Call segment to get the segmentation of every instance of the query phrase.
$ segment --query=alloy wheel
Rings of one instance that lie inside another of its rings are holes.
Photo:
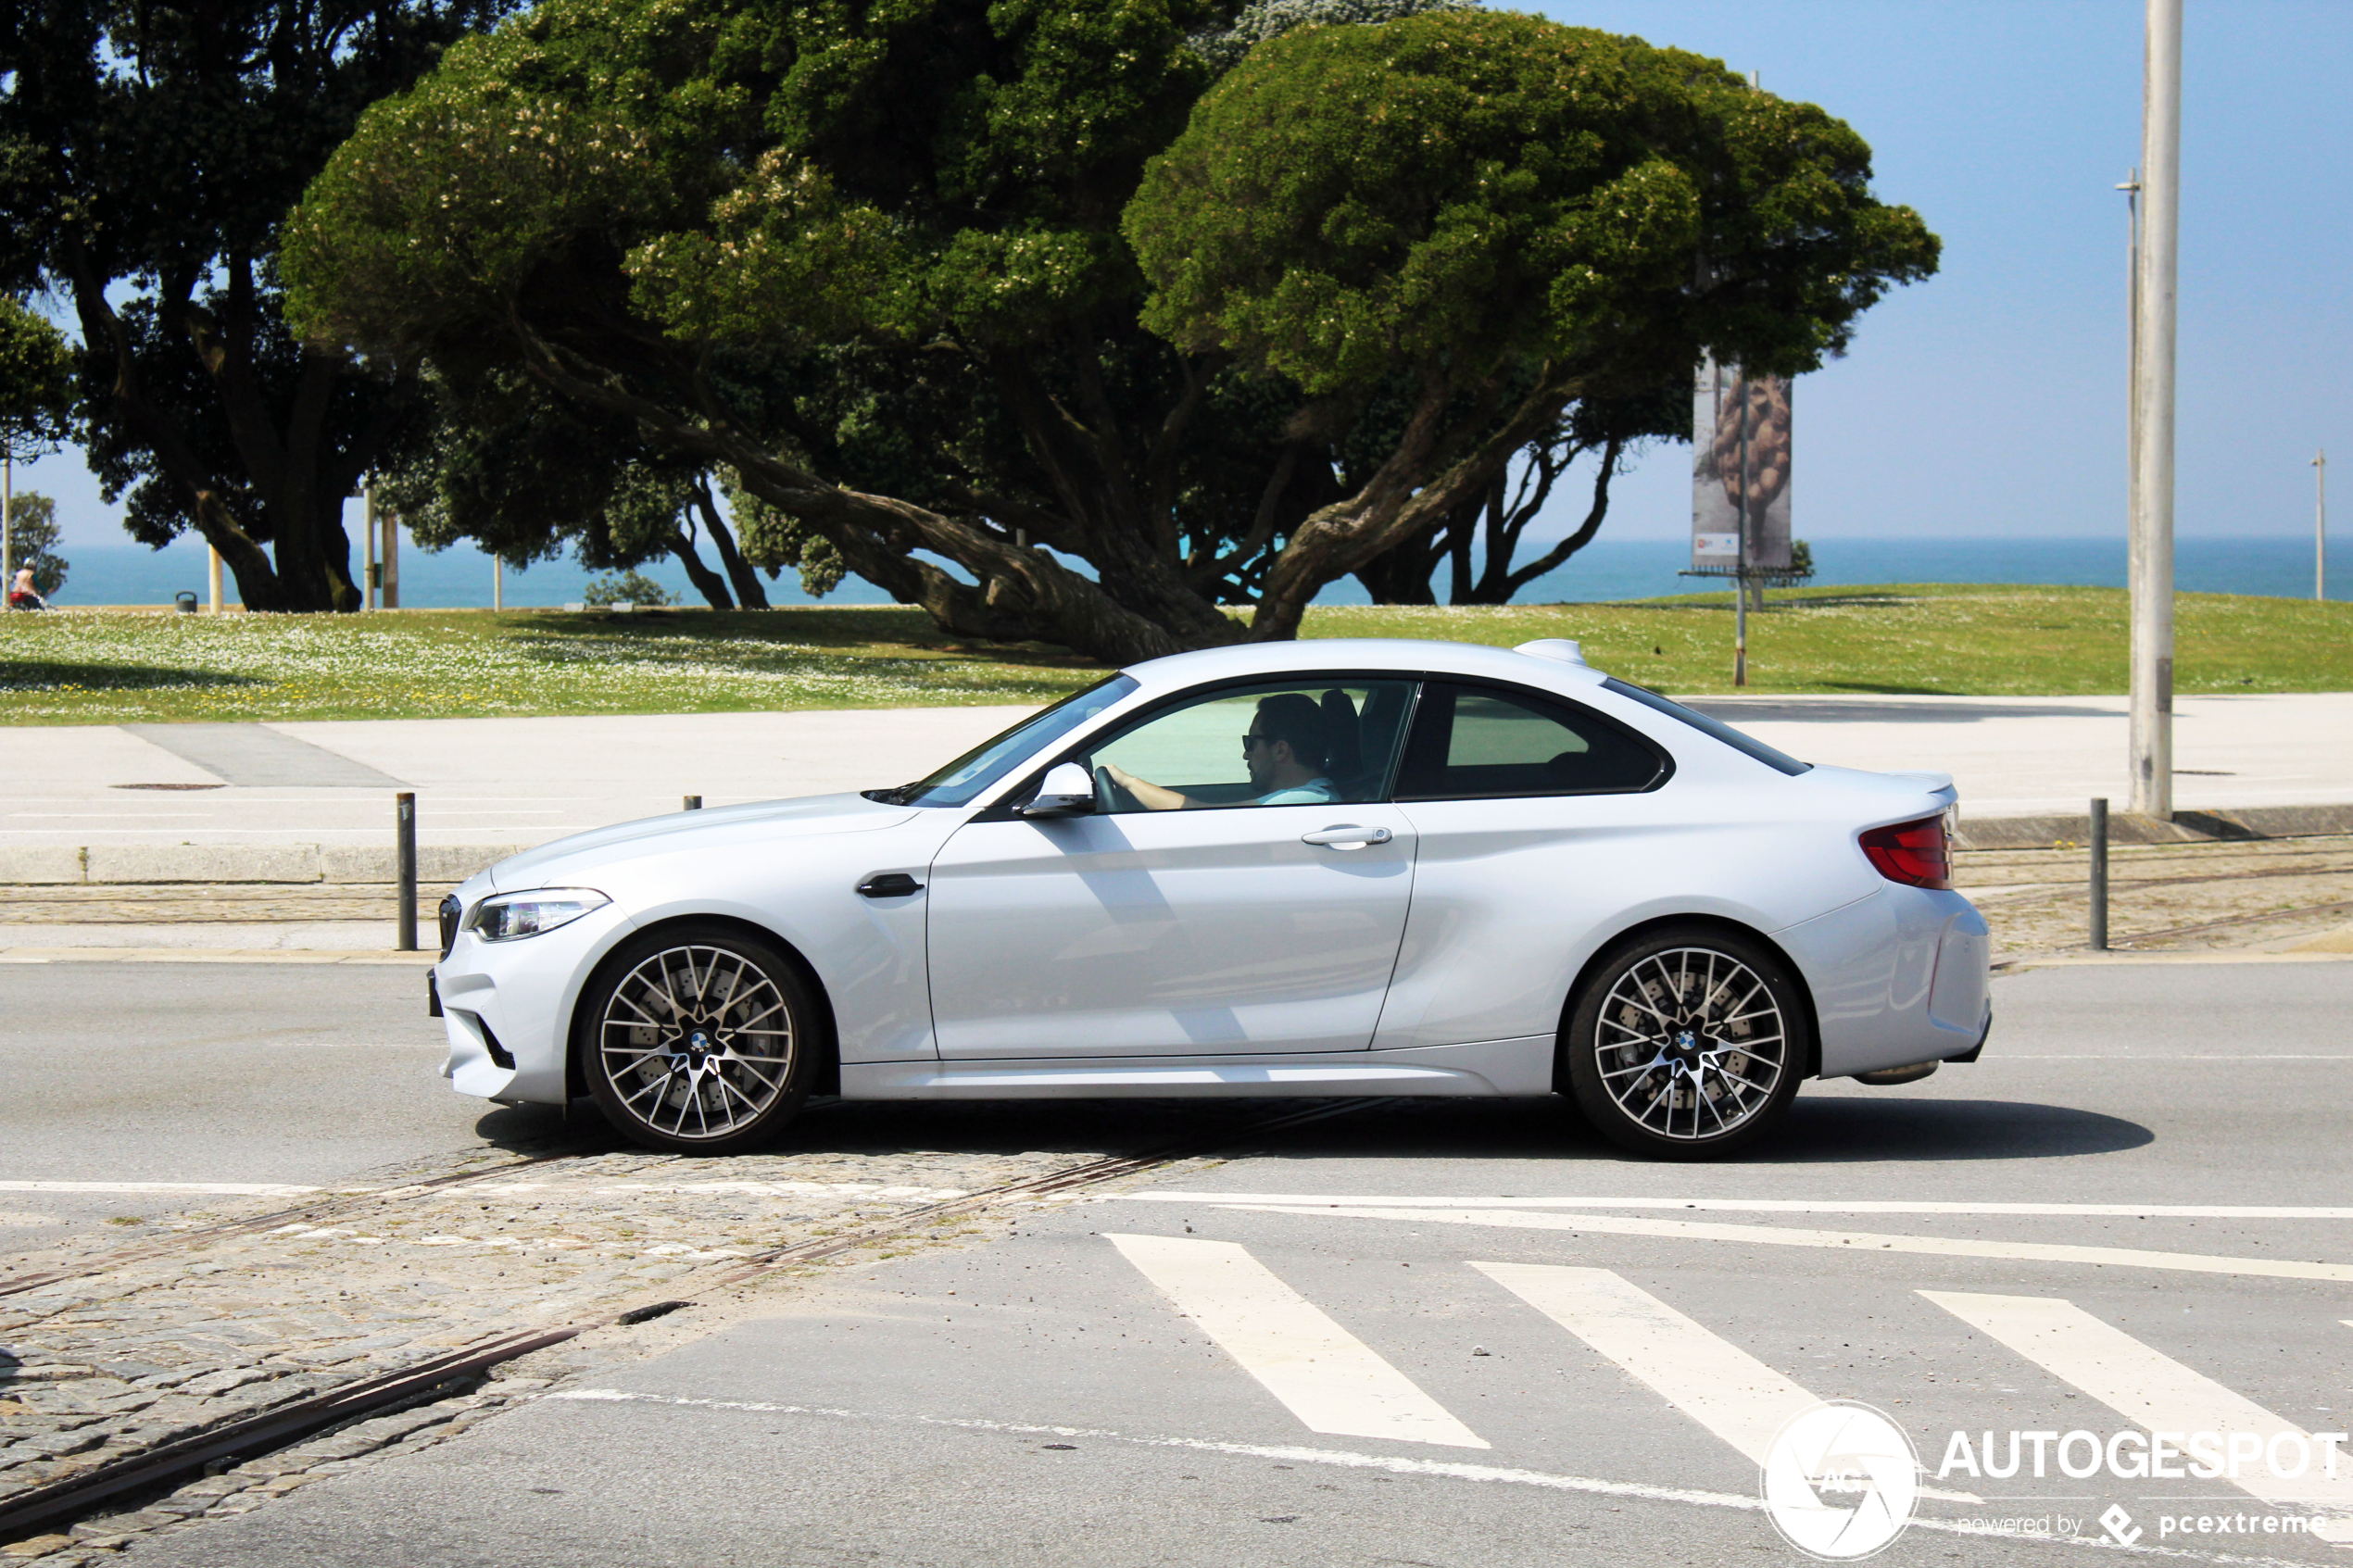
[[[1631,1124],[1657,1137],[1686,1143],[1718,1138],[1735,1132],[1770,1106],[1789,1067],[1790,1030],[1771,987],[1755,969],[1730,954],[1702,947],[1680,947],[1644,956],[1620,974],[1603,1000],[1592,1044],[1599,1083],[1620,1114]]]
[[[682,1142],[716,1142],[736,1137],[767,1116],[789,1089],[799,1045],[792,1006],[775,980],[747,954],[716,946],[670,947],[636,963],[613,985],[598,1025],[599,1066],[618,1110],[653,1133]]]

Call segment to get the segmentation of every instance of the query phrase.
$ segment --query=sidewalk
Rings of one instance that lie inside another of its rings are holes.
[[[0,883],[390,882],[395,791],[416,791],[422,878],[453,882],[492,858],[587,828],[678,809],[682,795],[699,794],[707,806],[891,784],[919,776],[1015,721],[1024,709],[966,708],[772,713],[324,722],[0,728]],[[1878,770],[1933,770],[1956,775],[1964,820],[2080,815],[2093,795],[2125,805],[2126,706],[2121,697],[1969,698],[1891,696],[1765,696],[1704,698],[1696,705],[1805,759]],[[2353,804],[2353,694],[2182,697],[2175,724],[2177,805],[2184,812]]]

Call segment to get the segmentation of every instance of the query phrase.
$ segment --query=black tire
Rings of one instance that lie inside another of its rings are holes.
[[[1607,953],[1573,1002],[1562,1045],[1570,1093],[1581,1113],[1604,1136],[1628,1149],[1667,1159],[1700,1160],[1730,1155],[1765,1135],[1784,1115],[1810,1058],[1810,1027],[1800,983],[1784,962],[1755,939],[1718,927],[1694,925],[1656,929]]]
[[[774,944],[722,925],[676,925],[644,934],[614,950],[584,994],[576,1018],[576,1050],[591,1093],[605,1117],[631,1141],[660,1150],[710,1155],[741,1151],[765,1141],[789,1122],[806,1100],[822,1051],[821,1011],[799,971]]]

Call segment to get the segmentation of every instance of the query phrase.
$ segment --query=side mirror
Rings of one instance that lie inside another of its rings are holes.
[[[1017,814],[1025,818],[1051,818],[1092,813],[1096,807],[1093,775],[1087,767],[1074,761],[1056,765],[1048,771],[1037,795],[1027,803],[1015,809]]]

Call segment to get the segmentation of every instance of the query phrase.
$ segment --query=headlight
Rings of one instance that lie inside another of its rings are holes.
[[[536,890],[493,896],[478,903],[466,926],[483,940],[496,942],[525,937],[559,928],[610,902],[606,896],[594,890],[567,888]]]

